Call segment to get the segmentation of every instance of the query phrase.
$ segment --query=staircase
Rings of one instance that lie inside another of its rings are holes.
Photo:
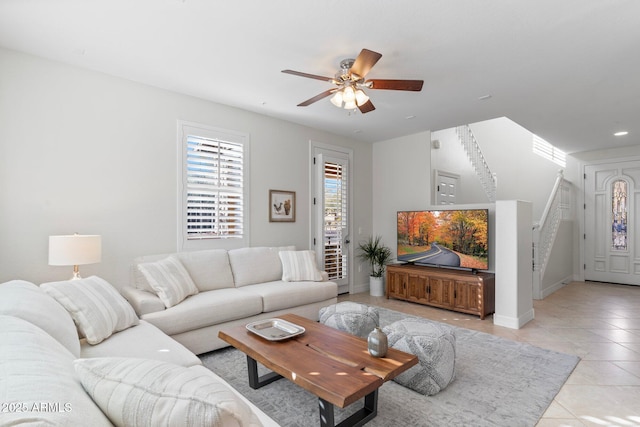
[[[545,298],[541,289],[541,284],[549,259],[550,255],[559,227],[561,220],[570,218],[570,199],[571,191],[570,184],[564,179],[563,172],[559,171],[549,199],[546,206],[539,223],[533,225],[533,298],[538,299]]]
[[[494,174],[492,174],[473,133],[471,129],[468,125],[464,125],[456,127],[456,131],[458,138],[464,149],[470,162],[474,169],[487,196],[490,202],[494,203],[496,199],[496,190],[497,186],[496,182],[496,178]]]

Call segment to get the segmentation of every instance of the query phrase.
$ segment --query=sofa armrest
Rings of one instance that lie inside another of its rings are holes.
[[[130,286],[123,286],[120,291],[125,298],[132,306],[139,317],[145,314],[164,310],[165,306],[158,296],[150,292],[134,288]]]

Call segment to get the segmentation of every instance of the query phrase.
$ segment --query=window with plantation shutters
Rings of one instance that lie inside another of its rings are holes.
[[[181,227],[181,239],[183,248],[217,247],[206,243],[218,240],[245,240],[247,236],[245,224],[246,204],[246,177],[247,135],[202,126],[182,124],[181,128],[182,176],[181,200],[182,204]]]

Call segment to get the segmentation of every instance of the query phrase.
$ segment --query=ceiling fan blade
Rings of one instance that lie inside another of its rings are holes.
[[[307,106],[320,100],[330,95],[336,91],[336,89],[330,89],[305,101],[297,105],[300,106]]]
[[[333,82],[333,78],[329,77],[326,77],[312,74],[300,72],[292,70],[286,69],[281,72],[285,73],[299,76],[309,78],[320,80],[324,81]]]
[[[399,90],[410,91],[421,91],[423,86],[423,80],[401,80],[379,79],[371,79],[366,82],[371,84],[370,88],[373,89]]]
[[[362,49],[351,68],[351,72],[361,77],[365,77],[371,69],[378,61],[382,56],[381,54],[367,49]]]
[[[371,101],[369,99],[367,102],[362,105],[358,107],[360,111],[360,112],[364,114],[369,112],[375,110],[375,108]]]

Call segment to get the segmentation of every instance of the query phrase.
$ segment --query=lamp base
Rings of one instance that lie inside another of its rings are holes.
[[[77,280],[82,279],[82,278],[79,273],[79,267],[78,265],[74,265],[73,275],[71,279],[72,280]]]

